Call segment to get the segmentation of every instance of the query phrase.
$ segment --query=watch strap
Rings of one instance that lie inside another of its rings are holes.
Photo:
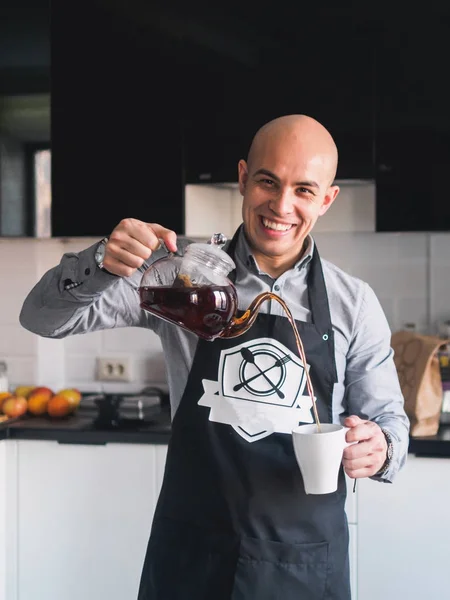
[[[387,445],[386,458],[380,470],[376,474],[377,476],[382,475],[387,471],[392,461],[393,455],[393,441],[390,433],[386,429],[381,428],[386,440]]]

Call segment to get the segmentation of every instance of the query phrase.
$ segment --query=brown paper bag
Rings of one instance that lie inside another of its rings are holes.
[[[405,402],[405,411],[410,420],[410,435],[414,437],[434,435],[438,432],[443,395],[442,383],[437,350],[448,341],[434,336],[428,336],[406,331],[399,331],[392,334],[391,344],[394,351],[394,360],[397,370],[401,387]]]

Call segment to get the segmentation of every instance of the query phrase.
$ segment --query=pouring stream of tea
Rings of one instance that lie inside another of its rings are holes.
[[[312,384],[307,367],[306,357],[302,341],[297,328],[295,321],[289,308],[285,302],[276,294],[269,292],[264,292],[256,297],[245,313],[239,318],[234,321],[232,329],[237,329],[237,335],[247,330],[253,322],[260,306],[265,300],[275,300],[281,305],[285,312],[293,330],[299,354],[303,362],[308,392],[312,403],[313,412],[317,428],[318,433],[321,433],[320,422],[316,405]],[[234,335],[226,332],[223,337],[234,337]],[[241,324],[245,325],[242,330],[238,329]]]

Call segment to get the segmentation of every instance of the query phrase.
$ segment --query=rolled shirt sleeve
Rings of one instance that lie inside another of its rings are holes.
[[[393,457],[389,467],[382,475],[376,475],[371,478],[382,481],[392,482],[398,471],[406,462],[409,442],[409,420],[404,410],[404,400],[393,358],[394,354],[391,345],[391,332],[383,310],[374,292],[369,285],[364,284],[364,291],[348,354],[345,375],[345,402],[349,414],[357,414],[360,418],[373,421],[391,434],[393,445]]]
[[[32,332],[44,337],[61,338],[70,335],[111,328],[133,326],[152,327],[153,319],[140,308],[138,290],[141,274],[138,270],[131,278],[117,277],[99,269],[95,262],[94,255],[97,243],[77,253],[65,253],[58,265],[47,271],[26,297],[20,313],[19,319],[22,326]]]

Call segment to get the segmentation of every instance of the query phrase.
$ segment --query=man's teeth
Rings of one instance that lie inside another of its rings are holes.
[[[270,229],[278,231],[285,231],[289,230],[292,226],[293,225],[287,224],[282,224],[273,222],[263,218],[263,222],[264,226]]]

